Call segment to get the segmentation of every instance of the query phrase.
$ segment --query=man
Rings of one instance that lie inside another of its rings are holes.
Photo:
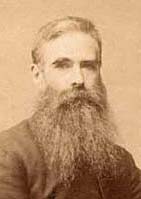
[[[107,99],[106,90],[102,81],[100,72],[101,68],[101,39],[94,25],[88,20],[77,17],[67,17],[49,23],[40,29],[35,42],[32,52],[33,63],[31,69],[35,82],[38,86],[40,91],[40,95],[34,115],[29,119],[22,122],[18,125],[0,134],[0,198],[5,199],[89,199],[141,199],[141,185],[140,181],[139,170],[136,166],[132,157],[126,150],[115,144],[116,128],[111,115]]]

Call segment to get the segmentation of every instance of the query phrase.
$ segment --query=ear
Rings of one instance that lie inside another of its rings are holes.
[[[32,73],[33,79],[34,84],[41,90],[43,90],[45,87],[45,78],[43,72],[39,67],[37,64],[31,64],[30,68]]]

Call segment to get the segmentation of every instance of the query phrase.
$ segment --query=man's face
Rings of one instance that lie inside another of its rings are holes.
[[[43,66],[44,70],[43,75],[45,86],[46,87],[48,86],[56,90],[60,93],[65,90],[73,88],[73,87],[82,86],[87,89],[91,89],[98,80],[99,78],[99,67],[97,57],[97,52],[98,46],[95,40],[89,35],[84,33],[78,32],[73,32],[69,33],[66,33],[55,39],[49,42],[44,44],[41,50],[41,54],[43,57]]]

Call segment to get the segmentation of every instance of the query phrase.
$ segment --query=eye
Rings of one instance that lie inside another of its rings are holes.
[[[96,61],[82,61],[80,64],[81,68],[85,68],[91,70],[97,70],[97,67],[98,65]]]
[[[72,67],[72,63],[70,62],[60,62],[62,63],[57,63],[55,64],[55,68],[64,69],[71,68]]]
[[[73,65],[73,61],[67,58],[59,58],[61,59],[57,59],[54,63],[53,61],[54,68],[61,69],[67,69],[72,67]]]

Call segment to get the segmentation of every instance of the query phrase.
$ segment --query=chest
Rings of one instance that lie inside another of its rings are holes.
[[[51,187],[50,192],[47,188],[46,190],[44,199],[131,199],[128,195],[129,192],[125,182],[123,186],[123,184],[115,184],[115,182],[111,179],[104,179],[100,180],[98,179],[94,176],[85,176],[85,175],[74,180],[69,187],[65,186],[61,184],[55,184],[55,185]]]

